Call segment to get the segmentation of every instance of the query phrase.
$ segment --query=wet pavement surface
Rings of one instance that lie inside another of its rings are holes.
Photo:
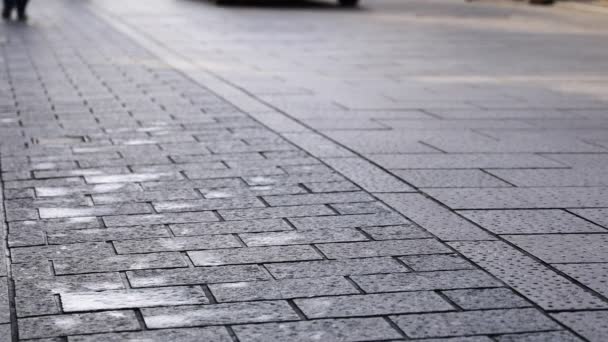
[[[33,2],[29,24],[1,24],[0,144],[3,251],[0,255],[0,341],[401,341],[500,342],[527,341],[605,341],[608,331],[608,26],[605,15],[501,2],[419,1],[382,0],[365,2],[361,9],[344,9],[322,2],[252,2],[218,8],[207,0],[86,1],[57,0]]]

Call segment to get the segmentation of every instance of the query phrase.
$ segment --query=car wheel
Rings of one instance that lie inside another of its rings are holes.
[[[339,0],[339,2],[340,6],[347,7],[354,7],[358,5],[359,1],[360,0]]]

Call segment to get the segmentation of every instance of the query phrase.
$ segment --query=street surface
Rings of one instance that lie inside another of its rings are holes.
[[[329,2],[258,1],[220,7],[203,0],[59,0],[32,2],[29,24],[6,22],[0,25],[0,165],[1,169],[0,342],[33,341],[49,342],[174,341],[262,342],[283,341],[606,342],[608,334],[608,15],[553,7],[537,7],[505,1],[415,0],[364,0],[361,9],[342,9]]]

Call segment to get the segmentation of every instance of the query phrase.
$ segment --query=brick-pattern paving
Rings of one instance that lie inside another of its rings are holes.
[[[322,102],[305,88],[249,80],[256,97],[286,112],[291,118],[264,111],[245,111],[179,70],[91,12],[91,7],[67,1],[39,3],[31,26],[5,25],[0,28],[7,41],[2,44],[0,123],[3,215],[1,229],[9,251],[0,254],[0,341],[22,340],[59,341],[388,341],[416,340],[481,342],[496,341],[601,341],[606,331],[606,237],[605,142],[602,129],[583,139],[579,133],[557,138],[532,129],[536,114],[514,120],[521,112],[502,109],[498,112],[478,108],[507,103],[489,93],[469,101],[434,102],[437,97],[414,87],[404,100],[397,86],[385,96],[362,97],[336,92],[332,102]],[[195,60],[197,48],[185,49],[215,33],[195,37],[191,27],[145,20],[145,13],[132,19],[137,28],[165,39],[166,47]],[[190,19],[193,3],[173,5],[157,0],[152,3],[171,7],[182,18]],[[434,111],[401,110],[413,106],[435,106]],[[290,66],[259,61],[258,69]],[[98,5],[119,11],[112,2],[98,1]],[[314,83],[316,94],[329,85]],[[305,121],[305,128],[292,120],[293,116]],[[599,105],[581,100],[581,107]],[[511,97],[510,106],[524,103]],[[562,101],[548,96],[555,107]],[[153,6],[147,15],[160,15]]]

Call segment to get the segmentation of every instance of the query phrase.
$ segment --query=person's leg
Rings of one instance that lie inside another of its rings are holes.
[[[2,17],[5,19],[9,19],[14,8],[16,4],[15,5],[15,0],[4,0],[4,5],[2,13]]]
[[[17,5],[18,18],[21,20],[27,20],[26,9],[28,2],[28,0],[17,0]]]

